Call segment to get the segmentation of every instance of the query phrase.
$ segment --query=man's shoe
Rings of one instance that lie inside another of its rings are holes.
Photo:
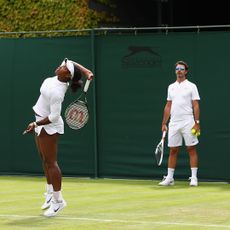
[[[44,210],[50,207],[51,203],[51,202],[53,195],[52,193],[47,193],[43,194],[45,195],[45,201],[43,205],[41,207],[42,210]]]
[[[66,202],[64,200],[60,201],[56,201],[52,200],[49,209],[44,212],[44,216],[48,217],[52,217],[57,215],[59,211],[60,211],[65,207],[67,206]]]
[[[197,177],[189,177],[190,182],[190,186],[198,186],[198,181]]]
[[[166,176],[164,176],[163,179],[159,184],[159,185],[164,186],[170,186],[174,185],[174,179],[172,178],[170,178]]]

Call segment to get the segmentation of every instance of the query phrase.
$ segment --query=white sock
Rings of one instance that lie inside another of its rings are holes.
[[[174,173],[175,169],[173,168],[168,168],[168,172],[167,177],[169,178],[173,178],[174,177]]]
[[[61,191],[54,191],[53,193],[53,197],[55,201],[62,201],[63,199]]]
[[[197,175],[198,168],[191,168],[191,177],[195,177],[196,179]]]
[[[53,185],[51,184],[46,184],[46,189],[47,193],[53,193]]]

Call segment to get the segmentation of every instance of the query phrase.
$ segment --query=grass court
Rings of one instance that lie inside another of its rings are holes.
[[[0,176],[1,189],[0,192],[0,229],[5,230],[84,230],[148,230],[152,229],[161,230],[209,230],[207,229],[215,230],[230,229],[230,185],[226,183],[204,182],[200,182],[198,187],[190,187],[188,181],[176,181],[175,186],[167,187],[162,187],[158,186],[159,181],[155,180],[126,180],[104,179],[70,178],[63,177],[63,194],[64,198],[67,202],[67,207],[60,212],[57,217],[47,218],[43,216],[43,212],[40,208],[44,200],[43,196],[45,184],[45,180],[43,177],[23,176]]]

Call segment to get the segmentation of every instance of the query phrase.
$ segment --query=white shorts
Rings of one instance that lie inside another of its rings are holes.
[[[197,137],[191,133],[191,129],[192,129],[195,123],[194,120],[189,120],[191,119],[183,121],[170,123],[169,122],[168,139],[168,147],[175,147],[182,146],[183,142],[183,138],[184,139],[185,145],[188,146],[193,146],[198,144],[199,142]]]
[[[64,134],[64,123],[62,117],[60,117],[58,121],[59,122],[52,123],[45,125],[38,126],[35,130],[36,134],[39,136],[42,129],[43,128],[44,128],[46,132],[50,135],[57,133],[62,134]],[[36,121],[40,121],[41,120],[45,118],[40,116],[39,116],[35,115]]]

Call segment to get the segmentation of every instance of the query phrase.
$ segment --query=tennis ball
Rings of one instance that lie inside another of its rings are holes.
[[[196,135],[196,130],[193,128],[191,131],[193,135]]]
[[[200,136],[200,131],[196,132],[196,135],[197,137]]]

